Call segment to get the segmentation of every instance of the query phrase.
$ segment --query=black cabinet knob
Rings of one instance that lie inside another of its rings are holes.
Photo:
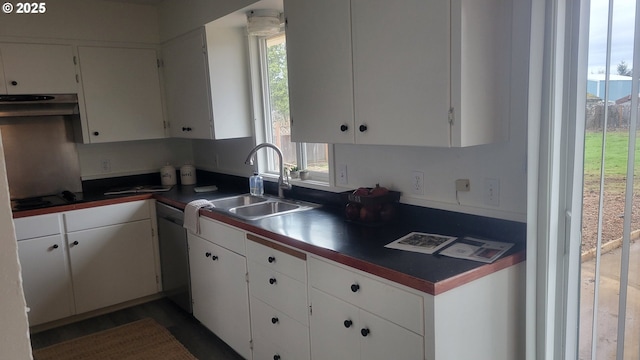
[[[369,333],[370,335],[370,330],[368,328],[364,328],[362,329],[361,330],[361,335],[364,337],[368,336]]]
[[[345,320],[343,324],[344,324],[345,328],[350,328],[352,326],[353,322],[350,320]]]
[[[269,283],[273,285],[274,284],[276,284],[277,280],[274,278],[270,278],[269,281]]]
[[[13,86],[17,86],[18,84],[18,82],[14,80],[15,81],[11,81],[10,84]]]
[[[362,125],[359,126],[359,130],[360,132],[364,132],[367,131],[367,125],[362,124]]]
[[[93,134],[95,136],[99,136],[99,132],[98,131],[94,131]]]
[[[340,126],[340,130],[343,132],[346,132],[348,129],[349,128],[348,125],[344,124]]]
[[[351,285],[351,291],[355,293],[356,292],[358,292],[360,288],[359,284],[356,283]]]
[[[77,245],[80,243],[77,241],[73,241],[72,245],[76,246]]]
[[[205,255],[205,257],[210,257],[211,255],[211,253],[210,252],[206,252]]]
[[[215,255],[214,255],[210,258],[214,261],[215,261],[219,259],[219,257]]]
[[[58,244],[54,244],[52,247],[52,249],[56,249],[60,247],[59,246]]]
[[[192,128],[190,127],[182,127],[182,131],[192,131]]]
[[[274,263],[276,259],[274,258],[276,257],[270,256],[268,258],[268,262],[270,263]]]
[[[271,321],[273,325],[274,324],[277,324],[279,321],[280,320],[276,317],[272,317]]]
[[[280,355],[274,355],[273,358],[273,360],[280,360],[281,359]]]

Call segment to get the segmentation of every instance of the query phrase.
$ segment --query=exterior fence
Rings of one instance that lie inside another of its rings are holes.
[[[608,111],[607,130],[625,130],[629,128],[631,116],[631,100],[623,103],[618,104],[610,102],[607,107]],[[586,130],[598,130],[603,128],[605,109],[604,101],[597,99],[592,100],[588,100],[586,108]]]

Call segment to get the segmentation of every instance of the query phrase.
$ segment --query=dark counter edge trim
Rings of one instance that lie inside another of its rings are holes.
[[[365,272],[435,296],[478,279],[522,262],[526,259],[524,251],[499,259],[493,263],[484,265],[441,281],[434,283],[342,254],[332,250],[322,248],[256,227],[250,224],[215,212],[201,211],[201,215],[253,233],[271,240],[342,264]],[[64,205],[55,207],[14,212],[13,219],[18,218],[62,212],[108,205],[155,198],[158,201],[184,210],[184,203],[168,199],[158,194],[140,194],[108,199]]]

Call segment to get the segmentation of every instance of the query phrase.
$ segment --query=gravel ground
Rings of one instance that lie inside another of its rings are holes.
[[[602,244],[621,238],[623,234],[624,217],[623,219],[625,195],[623,190],[625,183],[625,179],[607,179],[605,189],[603,209],[603,215]],[[583,215],[582,252],[595,248],[597,243],[597,234],[599,203],[599,191],[595,185],[591,184],[587,181],[585,187],[583,202]],[[640,229],[640,197],[637,190],[633,200],[632,217],[633,215],[631,230]]]

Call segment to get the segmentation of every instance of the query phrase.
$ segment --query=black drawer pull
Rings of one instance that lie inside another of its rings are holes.
[[[272,285],[277,283],[277,280],[274,278],[270,278],[269,281],[270,285],[271,283]]]
[[[360,288],[359,284],[355,283],[351,285],[351,291],[355,293],[356,292],[358,292]]]
[[[268,257],[268,262],[270,263],[274,263],[276,261],[275,257],[271,256]]]
[[[364,337],[368,336],[370,334],[370,330],[368,328],[365,328],[361,329],[361,335]]]
[[[279,321],[280,320],[276,317],[272,317],[271,321],[273,325],[274,324],[277,324]]]
[[[344,324],[345,328],[350,328],[352,326],[353,322],[350,320],[345,320],[343,324]]]

